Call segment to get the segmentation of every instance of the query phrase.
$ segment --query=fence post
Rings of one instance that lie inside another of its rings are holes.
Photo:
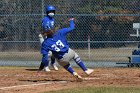
[[[44,0],[41,0],[42,4],[42,19],[44,16]]]
[[[88,55],[89,61],[91,56],[90,51],[90,36],[88,34]]]

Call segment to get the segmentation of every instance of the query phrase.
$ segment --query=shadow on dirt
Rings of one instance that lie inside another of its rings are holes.
[[[19,79],[19,81],[22,81],[26,82],[24,81],[31,82],[45,82],[43,81],[47,82],[45,81],[52,82],[75,82],[77,80],[68,80],[56,79],[27,79],[23,78],[25,79]]]
[[[40,82],[45,81],[54,82],[58,81],[56,82],[64,82],[62,81],[68,82],[65,80],[53,79],[52,80],[46,79],[19,79],[19,81],[23,81],[32,82]]]
[[[38,71],[38,69],[26,69],[24,70],[31,71]]]

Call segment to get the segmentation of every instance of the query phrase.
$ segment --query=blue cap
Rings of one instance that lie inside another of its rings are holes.
[[[46,11],[46,12],[51,11],[55,10],[54,11],[56,10],[54,6],[50,5],[48,5],[45,7]]]

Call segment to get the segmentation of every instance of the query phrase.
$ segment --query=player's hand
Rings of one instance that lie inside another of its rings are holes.
[[[38,35],[39,38],[43,38],[43,35],[41,34]]]
[[[70,18],[69,21],[72,20],[76,19],[74,18]]]

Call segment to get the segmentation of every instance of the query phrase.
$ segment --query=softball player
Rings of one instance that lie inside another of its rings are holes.
[[[49,5],[45,7],[46,12],[47,16],[44,17],[42,21],[42,26],[43,30],[48,31],[49,31],[54,29],[54,18],[53,18],[55,14],[55,7],[51,5]],[[56,70],[58,70],[57,66],[55,64],[55,59],[52,55],[51,50],[50,52],[49,50],[48,55],[51,59],[51,63],[52,67]],[[39,39],[41,43],[42,44],[44,40],[44,38],[48,38],[47,37],[43,35],[46,33],[41,33],[43,34],[39,34]],[[45,66],[46,67],[41,68],[43,69],[47,72],[50,71],[49,66],[49,62],[47,62]],[[42,65],[42,62],[41,63]]]
[[[64,28],[59,30],[55,32],[54,30],[43,30],[46,32],[44,32],[47,36],[47,37],[42,44],[41,52],[43,56],[42,59],[42,67],[47,65],[48,63],[48,52],[51,51],[52,51],[52,53],[57,60],[58,63],[62,66],[75,77],[79,80],[82,80],[82,77],[76,73],[70,65],[69,61],[72,59],[78,64],[87,75],[91,74],[94,71],[91,69],[87,69],[83,63],[83,62],[74,50],[70,49],[66,39],[67,32],[68,33],[74,29],[74,18],[72,18],[68,21],[70,21],[70,27],[68,28]],[[42,70],[42,68],[39,68],[39,70]]]

